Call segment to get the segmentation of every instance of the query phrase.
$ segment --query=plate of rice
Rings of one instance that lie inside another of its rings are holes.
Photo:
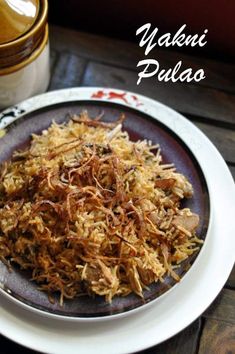
[[[125,312],[141,306],[155,299],[179,283],[198,255],[205,239],[209,221],[209,197],[205,179],[197,161],[186,145],[161,123],[154,121],[147,113],[141,113],[130,107],[121,107],[116,103],[95,100],[91,102],[62,102],[27,113],[6,128],[6,134],[2,136],[0,198],[0,255],[5,276],[3,287],[8,294],[30,306],[60,315],[83,317],[106,316]]]

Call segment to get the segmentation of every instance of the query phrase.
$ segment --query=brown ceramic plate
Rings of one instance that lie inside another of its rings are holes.
[[[127,118],[124,124],[124,129],[128,131],[132,140],[144,139],[146,138],[160,144],[164,163],[174,163],[178,171],[184,174],[194,186],[194,198],[184,201],[182,206],[190,208],[200,216],[200,224],[197,232],[204,241],[208,227],[210,210],[208,188],[201,168],[190,150],[178,136],[164,125],[146,114],[135,109],[111,102],[89,100],[87,101],[75,101],[56,104],[42,108],[26,114],[7,127],[7,134],[1,139],[0,154],[0,163],[10,158],[13,151],[29,143],[30,135],[34,133],[39,133],[50,125],[53,120],[60,123],[69,119],[67,114],[77,114],[86,109],[92,117],[104,110],[104,120],[113,122],[123,111]],[[38,290],[35,282],[30,281],[30,274],[14,266],[13,271],[9,272],[5,266],[0,261],[0,281],[2,289],[12,297],[34,308],[53,314],[81,318],[108,316],[125,312],[139,307],[157,298],[175,285],[175,281],[169,277],[165,277],[164,283],[157,283],[150,286],[150,290],[144,292],[144,301],[134,294],[124,297],[115,297],[111,304],[107,304],[102,297],[97,296],[93,298],[86,296],[79,297],[73,300],[66,300],[61,308],[55,294],[57,300],[53,305],[49,302],[47,294]],[[182,278],[197,258],[198,253],[191,256],[183,262],[177,272]]]

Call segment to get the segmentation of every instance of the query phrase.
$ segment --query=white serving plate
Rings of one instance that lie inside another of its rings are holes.
[[[199,162],[208,184],[211,206],[210,225],[204,246],[193,266],[180,283],[156,301],[144,306],[141,311],[132,311],[125,317],[116,316],[102,321],[76,321],[66,318],[62,320],[46,316],[38,310],[32,310],[0,293],[0,313],[1,333],[11,339],[30,348],[43,352],[58,353],[72,353],[76,352],[90,354],[99,352],[104,354],[136,352],[158,344],[182,330],[195,320],[213,301],[225,283],[231,271],[234,261],[235,247],[235,226],[231,222],[235,214],[235,190],[232,177],[223,159],[215,147],[201,131],[181,115],[161,103],[143,96],[114,89],[100,88],[85,88],[81,87],[50,92],[27,100],[4,112],[1,119],[0,114],[0,130],[25,113],[60,102],[79,100],[101,100],[118,103],[147,113],[173,130],[186,144]]]

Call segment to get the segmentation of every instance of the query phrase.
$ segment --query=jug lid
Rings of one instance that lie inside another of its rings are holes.
[[[0,0],[0,9],[1,7],[0,16],[0,21],[1,25],[0,34],[0,44],[4,44],[12,41],[18,38],[28,31],[34,24],[37,18],[39,12],[40,2],[39,0]]]

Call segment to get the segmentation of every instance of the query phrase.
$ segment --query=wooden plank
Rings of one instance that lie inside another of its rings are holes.
[[[228,165],[231,173],[233,177],[233,178],[235,182],[235,166],[231,165]],[[235,269],[234,267],[233,273],[234,283],[234,287],[235,285]],[[231,275],[230,276],[231,278]]]
[[[196,349],[198,340],[199,338],[201,323],[199,319],[189,326],[184,330],[175,336],[159,345],[141,352],[141,354],[180,354],[185,353],[190,354],[194,354]]]
[[[204,328],[200,342],[199,350],[199,354],[230,354],[235,353],[235,326],[231,324],[225,322],[214,320],[207,320]]]
[[[235,299],[235,290],[223,289],[220,293],[219,295],[209,308],[203,313],[203,317],[214,319],[220,321],[224,321],[229,322],[235,325],[235,313],[234,309]]]
[[[226,287],[228,287],[235,290],[235,264],[234,266],[226,283]],[[235,171],[235,168],[234,169]]]
[[[226,161],[234,163],[235,161],[235,130],[228,129],[215,126],[198,122],[194,122],[197,127],[202,130],[218,149]]]
[[[84,56],[85,58],[106,63],[133,70],[137,70],[136,67],[138,61],[144,58],[144,49],[139,47],[139,40],[141,39],[136,37],[136,42],[134,43],[80,32],[66,29],[56,26],[51,25],[50,28],[51,47],[59,51],[63,50],[70,51],[80,56]],[[170,50],[163,50],[156,46],[154,50],[150,53],[148,57],[158,60],[163,68],[173,68],[179,60],[183,61],[185,67],[191,67],[195,71],[202,67],[205,71],[206,75],[206,79],[202,80],[199,85],[226,90],[231,92],[235,92],[235,66],[231,64],[214,61],[210,59],[196,57]]]
[[[53,76],[53,74],[55,66],[57,60],[59,55],[58,52],[54,51],[56,50],[51,49],[50,52],[50,64],[51,76]]]
[[[121,89],[127,89],[150,97],[164,103],[181,112],[206,118],[209,122],[209,119],[233,124],[235,127],[235,95],[227,94],[220,91],[208,88],[203,88],[195,85],[176,83],[166,83],[160,82],[155,78],[144,79],[137,87],[137,73],[135,72],[93,62],[90,62],[87,67],[82,84],[86,86],[94,86],[115,87]]]
[[[38,354],[36,353],[40,354],[39,352],[35,351],[32,350],[15,343],[12,341],[0,335],[0,339],[1,351],[0,349],[1,354]]]
[[[61,53],[57,61],[54,66],[54,71],[53,69],[49,90],[53,90],[63,88],[77,86],[79,85],[83,74],[86,63],[85,60],[75,55],[64,52],[66,53]]]

